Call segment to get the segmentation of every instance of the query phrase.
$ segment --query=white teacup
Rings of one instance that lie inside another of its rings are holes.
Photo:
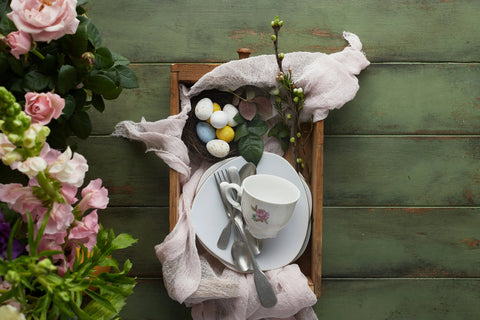
[[[247,228],[252,235],[259,239],[270,238],[274,238],[281,229],[287,225],[294,211],[296,204],[300,197],[300,191],[293,183],[283,178],[277,176],[265,174],[258,174],[249,176],[243,180],[242,186],[230,183],[222,183],[222,187],[226,192],[226,198],[234,207],[242,212]],[[237,192],[238,201],[232,197],[231,189],[235,189]]]

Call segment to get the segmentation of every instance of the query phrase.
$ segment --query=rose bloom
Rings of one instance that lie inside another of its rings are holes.
[[[46,125],[50,122],[52,118],[57,119],[59,118],[65,105],[65,100],[58,95],[49,92],[45,93],[39,93],[29,92],[25,94],[26,103],[25,101],[25,113],[31,117],[33,123],[37,123],[42,125]]]
[[[30,51],[31,45],[31,38],[29,34],[25,32],[21,31],[16,31],[8,34],[6,38],[6,41],[8,45],[11,49],[10,53],[17,59],[20,59],[20,55],[22,55]]]
[[[67,34],[74,34],[80,22],[77,18],[76,8],[77,0],[12,0],[10,6],[13,11],[6,15],[13,21],[18,30],[21,30],[32,35],[33,40],[38,41],[49,41],[58,39]]]

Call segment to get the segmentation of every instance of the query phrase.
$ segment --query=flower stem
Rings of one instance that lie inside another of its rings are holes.
[[[33,49],[29,52],[31,52],[38,57],[43,60],[45,59],[45,55],[44,57],[38,50],[34,49]]]

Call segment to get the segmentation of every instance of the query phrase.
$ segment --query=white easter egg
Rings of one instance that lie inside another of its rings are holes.
[[[209,141],[206,145],[207,151],[212,155],[218,158],[223,158],[227,156],[230,151],[230,147],[228,143],[222,140],[218,139],[216,139]]]
[[[207,120],[212,115],[213,111],[213,103],[211,99],[207,98],[202,98],[204,99],[199,100],[196,105],[195,108],[195,113],[196,117],[200,120]]]
[[[223,111],[216,111],[215,113],[214,111],[210,117],[210,124],[215,128],[220,129],[226,126],[228,122],[228,118],[227,114]]]
[[[223,109],[223,110],[227,115],[228,120],[227,124],[231,127],[235,127],[238,123],[234,120],[234,117],[238,114],[238,110],[234,105],[230,104],[226,104]]]

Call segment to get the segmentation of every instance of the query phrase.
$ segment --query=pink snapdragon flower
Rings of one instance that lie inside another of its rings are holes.
[[[30,179],[34,177],[41,171],[45,170],[47,166],[47,163],[43,158],[39,157],[30,157],[25,160],[25,161],[18,163],[17,170],[18,170],[28,176]]]
[[[50,213],[50,216],[47,225],[45,229],[45,233],[52,234],[64,231],[68,229],[75,219],[73,214],[73,210],[72,206],[66,203],[61,203],[53,202]],[[40,226],[47,213],[47,208],[42,208],[37,210],[38,220],[37,224]]]
[[[65,106],[65,100],[60,96],[56,94],[48,92],[47,93],[43,93],[27,92],[25,95],[25,113],[31,117],[33,123],[37,123],[43,125],[47,125],[52,119],[58,119],[62,113],[62,111]]]
[[[53,263],[58,267],[58,274],[61,276],[65,275],[67,263],[66,259],[62,246],[65,242],[65,238],[67,234],[66,230],[52,234],[44,233],[39,243],[37,250],[39,252],[46,250],[62,251],[62,253],[58,254],[52,256]]]
[[[5,134],[1,133],[0,134],[0,158],[2,158],[8,153],[12,151],[16,148],[14,144],[12,144]]]
[[[8,207],[22,215],[22,218],[26,223],[27,219],[26,212],[30,212],[32,215],[32,219],[35,219],[34,212],[36,209],[43,208],[43,204],[33,193],[32,189],[29,187],[25,187],[21,184],[17,183],[5,184],[0,184],[0,201],[7,203]]]
[[[74,226],[70,231],[69,238],[68,242],[79,243],[83,244],[90,252],[97,243],[97,235],[99,231],[98,216],[96,209],[86,216],[82,218],[82,221],[75,221]]]
[[[76,6],[77,0],[12,0],[10,6],[13,11],[6,15],[12,20],[17,28],[32,35],[33,40],[38,41],[49,41],[58,39],[67,34],[74,34],[80,22],[77,18]]]
[[[21,31],[15,31],[10,33],[9,33],[5,39],[7,44],[11,49],[10,53],[17,59],[20,59],[20,55],[26,54],[30,51],[32,44],[31,37],[28,33]]]
[[[99,177],[98,179],[90,181],[88,185],[81,191],[82,198],[78,205],[78,209],[83,213],[87,210],[91,208],[101,209],[105,209],[107,206],[109,201],[108,194],[108,190],[104,187],[102,187],[102,181]]]
[[[51,177],[56,179],[60,182],[70,184],[76,187],[80,187],[83,183],[86,171],[88,170],[87,160],[80,154],[76,153],[72,153],[70,147],[67,147],[66,151],[59,156],[47,169],[47,170]]]

